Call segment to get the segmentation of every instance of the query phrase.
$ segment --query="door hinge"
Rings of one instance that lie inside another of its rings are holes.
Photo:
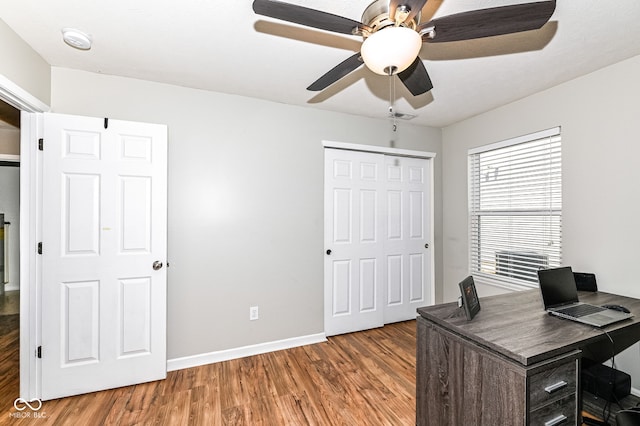
[[[37,358],[41,359],[42,357],[42,346],[38,346],[36,352],[36,354]]]
[[[41,139],[38,139],[38,150],[43,151],[43,148],[44,142],[43,138],[39,138]]]
[[[43,252],[43,246],[42,242],[39,242],[37,246],[37,252],[40,256]]]

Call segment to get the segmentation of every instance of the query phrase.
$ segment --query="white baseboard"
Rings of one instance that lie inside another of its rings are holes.
[[[325,333],[320,333],[312,335],[303,336],[253,345],[196,355],[167,360],[167,371],[172,371],[215,363],[255,355],[286,349],[312,344],[323,342],[327,341]]]
[[[640,390],[636,388],[632,387],[630,393],[635,396],[638,397],[640,397]]]

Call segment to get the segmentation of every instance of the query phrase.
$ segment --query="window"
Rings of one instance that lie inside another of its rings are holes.
[[[561,148],[560,127],[469,150],[469,204],[470,272],[478,282],[511,287],[516,286],[537,287],[537,270],[560,266],[562,258],[561,224],[562,220]]]

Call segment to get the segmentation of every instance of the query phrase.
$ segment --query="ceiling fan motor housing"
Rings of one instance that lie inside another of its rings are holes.
[[[377,31],[392,25],[396,25],[389,15],[390,11],[390,0],[376,0],[367,7],[363,13],[361,21],[373,30],[371,32],[363,34],[365,38]],[[415,30],[420,21],[421,12],[419,11],[415,17],[407,22],[406,20],[399,25],[401,25]]]
[[[410,20],[405,19],[410,10],[401,6],[396,8],[396,16],[398,23],[389,16],[389,0],[375,0],[363,13],[362,21],[370,30],[363,31],[364,42],[361,48],[362,58],[369,69],[380,75],[393,75],[403,71],[410,66],[419,53],[422,43],[420,35],[415,31],[420,18],[420,13]]]

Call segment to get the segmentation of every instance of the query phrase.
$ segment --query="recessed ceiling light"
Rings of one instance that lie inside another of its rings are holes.
[[[62,31],[63,39],[68,45],[77,49],[84,50],[90,50],[92,43],[90,36],[79,30],[71,28],[63,28]]]

